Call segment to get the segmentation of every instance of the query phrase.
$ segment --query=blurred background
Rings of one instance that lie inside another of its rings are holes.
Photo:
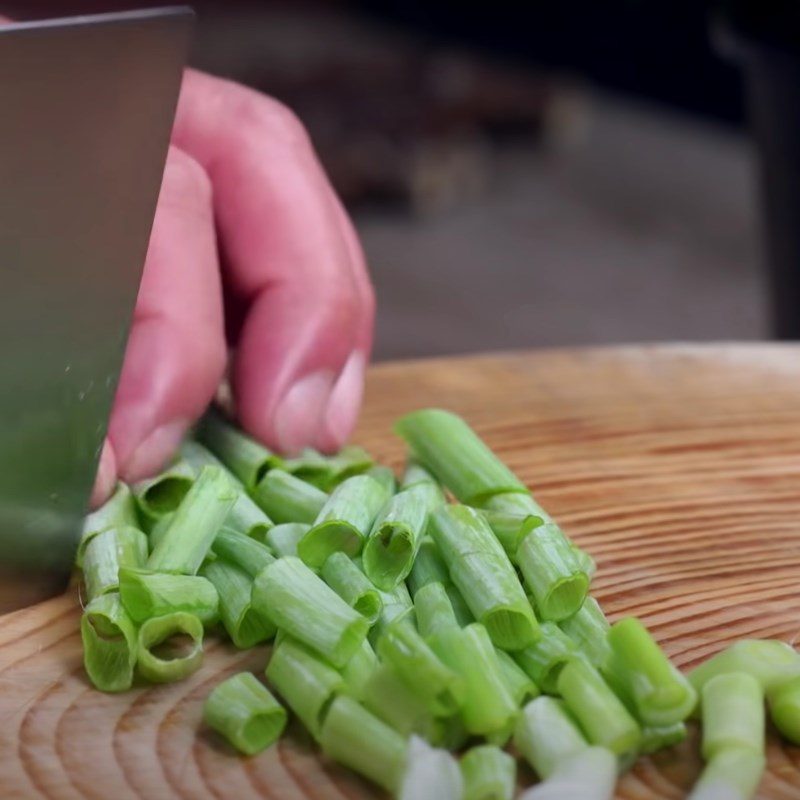
[[[646,2],[626,0],[470,4],[419,0],[299,2],[201,2],[193,64],[262,89],[291,105],[306,124],[332,180],[357,221],[377,288],[379,303],[376,355],[379,359],[521,347],[665,340],[796,338],[800,329],[800,246],[795,223],[800,181],[800,71],[797,66],[798,2]],[[17,19],[154,5],[146,2],[26,2],[0,4]]]

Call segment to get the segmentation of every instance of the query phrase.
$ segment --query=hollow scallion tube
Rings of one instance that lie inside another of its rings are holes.
[[[414,603],[415,615],[418,629],[423,638],[428,639],[446,629],[460,627],[455,615],[452,604],[442,583],[437,581],[424,585],[415,595]]]
[[[198,439],[210,449],[244,485],[248,492],[252,492],[267,472],[281,465],[281,458],[225,420],[217,410],[209,410],[198,427]]]
[[[141,516],[150,525],[154,524],[157,520],[164,516],[175,512],[191,488],[196,477],[196,473],[192,466],[185,460],[179,459],[161,473],[151,478],[139,482],[133,485],[132,491]]]
[[[587,597],[579,610],[572,616],[559,622],[560,628],[572,639],[580,650],[595,667],[603,667],[610,655],[611,650],[607,640],[607,635],[610,625],[598,603],[593,597]]]
[[[321,575],[325,582],[349,605],[368,620],[371,625],[379,618],[383,605],[382,600],[379,592],[353,560],[342,552],[335,552],[328,557],[321,569]]]
[[[719,753],[729,748],[747,748],[763,754],[765,731],[764,694],[758,681],[751,675],[741,672],[716,675],[704,685],[701,695],[702,721],[703,736],[702,741],[702,755],[708,761]]]
[[[123,567],[119,571],[119,589],[122,602],[131,618],[137,623],[141,623],[150,618],[180,611],[194,615],[206,626],[218,621],[218,595],[213,583],[198,575],[185,575],[155,572],[147,569]]]
[[[575,720],[562,700],[546,696],[542,696],[530,702],[524,707],[517,721],[513,740],[516,748],[534,769],[541,779],[546,779],[552,775],[560,764],[586,749],[589,745]]]
[[[540,524],[554,523],[550,516],[536,501],[528,492],[523,493],[517,492],[509,492],[493,495],[485,500],[479,507],[485,511],[499,513],[521,517],[532,516],[540,520]]]
[[[119,588],[119,567],[140,567],[146,562],[148,555],[148,544],[146,535],[136,528],[129,526],[110,528],[94,536],[87,544],[83,559],[83,576],[87,597],[89,601],[102,594]]]
[[[250,648],[273,637],[276,630],[272,623],[253,610],[251,600],[252,577],[239,567],[222,559],[206,561],[202,567],[199,574],[213,584],[219,597],[219,616],[226,631],[237,648],[244,649]]]
[[[111,592],[97,596],[84,608],[80,623],[85,670],[93,685],[103,692],[121,692],[131,687],[137,655],[137,635],[135,625],[123,607],[118,593]]]
[[[602,672],[612,677],[610,681],[613,685],[621,684],[625,693],[631,700],[637,717],[644,726],[668,726],[685,720],[691,713],[697,703],[697,693],[687,679],[674,667],[642,623],[637,618],[629,617],[614,623],[607,636],[612,655]]]
[[[767,693],[768,706],[773,723],[783,737],[795,745],[800,744],[800,675],[771,687]]]
[[[510,654],[496,648],[496,654],[504,682],[516,705],[520,707],[530,700],[534,699],[540,695],[541,691],[534,681],[525,673]]]
[[[386,629],[392,624],[413,620],[414,607],[405,583],[401,582],[390,592],[379,592],[382,603],[381,613],[370,631],[370,640],[374,645]]]
[[[276,524],[291,522],[313,523],[328,499],[328,494],[281,469],[271,469],[258,484],[253,491],[253,499]]]
[[[267,546],[244,534],[227,528],[221,528],[215,537],[212,546],[212,551],[216,556],[237,566],[254,578],[268,565],[276,561]]]
[[[195,615],[179,611],[145,620],[138,631],[138,643],[137,668],[142,677],[154,683],[162,683],[180,680],[195,672],[202,665],[203,649],[203,624]],[[183,647],[182,639],[188,639],[188,648]]]
[[[330,496],[314,521],[312,527],[298,543],[298,556],[309,566],[319,568],[333,552],[343,552],[352,557],[358,555],[376,517],[387,500],[387,494],[381,485],[368,476],[360,475],[346,480],[337,487]]]
[[[286,725],[287,713],[270,692],[251,672],[241,672],[230,677],[216,686],[206,699],[203,709],[204,720],[211,727],[223,735],[236,749],[247,755],[253,755],[262,751],[278,740]]]
[[[277,556],[297,556],[297,544],[300,540],[310,528],[310,525],[303,523],[282,523],[271,528],[266,535],[265,542]]]
[[[516,762],[513,757],[496,746],[490,745],[480,745],[472,748],[463,755],[460,764],[464,785],[463,800],[512,800],[516,784]]]
[[[83,554],[86,547],[93,537],[106,530],[113,527],[140,527],[135,502],[129,487],[125,484],[120,482],[112,495],[106,503],[86,516],[83,523],[81,536],[77,551],[76,560],[77,566],[81,567]]]
[[[408,577],[408,585],[413,597],[424,586],[433,582],[441,582],[449,597],[459,624],[463,626],[469,624],[475,620],[460,592],[452,582],[446,565],[436,544],[430,537],[426,536],[422,539],[411,571]]]
[[[516,558],[517,550],[522,542],[530,532],[543,524],[542,519],[531,515],[523,516],[497,511],[482,510],[481,512],[487,521],[494,534],[509,557],[513,562]]]
[[[371,457],[363,448],[356,446],[346,446],[338,453],[332,456],[325,456],[312,448],[305,449],[299,457],[286,460],[283,467],[286,471],[307,482],[325,491],[330,491],[347,478],[367,472],[374,465]]]
[[[332,702],[321,728],[320,741],[324,753],[335,761],[352,769],[390,792],[396,792],[400,786],[406,763],[407,744],[403,737],[352,698],[340,694]]]
[[[582,571],[569,542],[557,526],[550,524],[545,524],[531,531],[522,542],[517,550],[516,561],[536,601],[536,608],[540,618],[556,622],[570,617],[581,608],[589,588],[589,576]]]
[[[522,649],[537,640],[540,635],[539,626],[515,571],[507,556],[484,519],[478,512],[465,506],[448,506],[437,510],[430,517],[429,529],[448,567],[451,579],[460,591],[476,620],[484,625],[496,646],[509,650]]]
[[[651,754],[665,748],[673,746],[685,740],[687,736],[687,729],[683,721],[666,726],[644,726],[642,729],[642,739],[640,747],[640,753],[645,754]]]
[[[609,750],[599,747],[589,747],[563,760],[545,781],[523,792],[520,796],[520,800],[578,800],[612,800],[616,784],[618,764],[617,760]]]
[[[343,667],[363,643],[369,628],[369,622],[343,600],[301,561],[293,557],[283,557],[264,567],[255,579],[252,591],[252,605],[255,610],[273,622],[276,626],[309,646],[336,667]]]
[[[363,701],[367,684],[378,665],[378,658],[368,640],[364,640],[361,647],[357,650],[347,663],[340,671],[349,693],[359,701]]]
[[[688,796],[687,800],[750,800],[754,797],[762,776],[766,762],[765,755],[749,748],[728,748],[720,752],[707,763],[697,782]]]
[[[389,467],[381,465],[376,465],[367,470],[366,474],[378,482],[385,490],[388,496],[394,495],[397,489],[397,483],[394,471]]]
[[[556,624],[549,622],[541,623],[542,635],[540,639],[522,650],[516,651],[513,656],[516,662],[529,677],[545,692],[551,694],[556,694],[559,674],[565,665],[579,656],[579,652],[575,644]]]
[[[424,409],[405,416],[396,423],[395,430],[408,444],[416,460],[423,464],[439,481],[447,487],[460,502],[473,505],[480,504],[493,495],[508,492],[527,493],[527,488],[487,446],[463,419],[452,413],[437,409]]]
[[[432,747],[422,738],[412,735],[408,742],[406,764],[398,800],[463,800],[463,779],[458,763],[449,751]]]
[[[636,721],[595,668],[581,659],[574,659],[564,666],[558,678],[558,690],[570,711],[579,723],[590,743],[609,749],[618,756],[624,758],[637,751],[641,740],[641,731]]]
[[[147,564],[148,568],[156,571],[195,574],[206,556],[222,524],[236,500],[236,495],[224,471],[218,468],[207,466],[202,469],[196,481],[183,499],[163,537],[153,550]]]
[[[401,482],[401,489],[403,490],[422,483],[428,483],[438,487],[441,490],[439,483],[432,473],[418,462],[410,458],[406,465]],[[444,495],[442,491],[442,501],[444,501]]]
[[[275,690],[298,717],[314,738],[318,740],[326,714],[335,696],[347,688],[341,674],[323,660],[310,649],[290,636],[286,636],[274,646],[266,671],[266,677]]]
[[[388,592],[409,575],[427,523],[429,504],[427,497],[428,487],[424,484],[396,494],[384,506],[375,520],[364,546],[363,561],[365,573],[375,586]]]
[[[154,549],[162,539],[169,527],[174,517],[174,512],[158,519],[150,528],[148,534],[148,540],[150,552]]]
[[[597,565],[594,559],[585,551],[573,543],[571,543],[572,550],[581,571],[585,573],[591,581],[597,570]]]

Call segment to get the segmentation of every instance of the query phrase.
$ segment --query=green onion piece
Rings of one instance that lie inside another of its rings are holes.
[[[147,564],[148,568],[156,571],[195,574],[206,556],[222,524],[236,500],[236,495],[224,471],[219,468],[208,466],[202,469],[199,476],[180,504],[167,530],[152,552]]]
[[[335,696],[346,689],[345,682],[340,674],[303,644],[287,636],[274,646],[266,671],[266,677],[274,688],[298,717],[315,739],[319,739],[320,734],[325,717]]]
[[[749,748],[731,748],[720,751],[705,767],[687,800],[749,800],[755,796],[766,764],[764,755]]]
[[[425,409],[410,414],[400,419],[395,426],[395,431],[408,443],[415,458],[431,471],[453,494],[462,503],[479,505],[493,495],[508,492],[527,493],[527,488],[485,444],[463,419],[454,414],[438,409]]]
[[[572,640],[593,665],[597,667],[602,667],[610,656],[611,650],[607,640],[607,634],[610,626],[602,610],[596,600],[591,597],[587,597],[580,609],[572,616],[560,622],[559,626]]]
[[[685,740],[687,736],[687,730],[683,721],[666,726],[645,726],[642,730],[642,739],[640,750],[641,754],[651,754],[668,747],[671,747]]]
[[[590,580],[595,574],[597,570],[597,566],[595,560],[585,551],[573,543],[571,543],[571,547],[576,560],[581,571],[587,575]]]
[[[81,536],[76,557],[76,563],[79,568],[82,564],[82,557],[86,547],[92,538],[103,531],[113,527],[139,527],[139,523],[134,498],[128,486],[120,481],[112,495],[106,503],[86,516],[83,523]]]
[[[638,749],[641,739],[641,731],[635,720],[594,667],[579,658],[571,661],[562,668],[558,680],[558,690],[571,712],[580,724],[590,743],[605,747],[617,755],[624,758]]]
[[[191,488],[196,476],[195,469],[186,461],[180,458],[168,468],[154,477],[139,482],[133,485],[132,491],[141,516],[151,525],[162,517],[175,512]]]
[[[509,492],[494,495],[486,499],[480,506],[485,512],[492,512],[520,517],[532,516],[540,520],[541,524],[554,523],[553,519],[534,499],[529,493]]]
[[[303,523],[283,523],[270,529],[266,536],[266,543],[277,556],[297,556],[297,544],[300,540],[310,528],[310,525]]]
[[[222,528],[217,534],[212,545],[212,551],[214,555],[231,563],[248,573],[251,577],[255,577],[267,566],[275,561],[267,546],[244,534],[227,528]]]
[[[587,748],[588,744],[577,724],[562,700],[546,696],[542,696],[525,705],[517,721],[513,739],[515,747],[530,764],[542,779],[546,779],[552,775],[559,765]]]
[[[624,694],[630,698],[637,717],[644,726],[668,726],[685,720],[691,713],[697,702],[697,693],[689,682],[672,664],[648,631],[637,618],[628,617],[612,625],[607,637],[612,654],[603,672],[613,687],[622,685]]]
[[[189,676],[201,666],[203,655],[203,625],[200,619],[191,614],[180,611],[145,620],[138,631],[138,653],[137,668],[142,677],[154,683],[162,683],[180,680]]]
[[[364,547],[363,561],[365,573],[376,587],[388,592],[409,575],[426,527],[428,515],[427,485],[421,485],[393,496],[380,512],[374,522]]]
[[[407,463],[401,483],[401,489],[405,490],[421,484],[426,484],[438,490],[441,505],[445,502],[445,496],[440,484],[434,476],[424,466],[410,459]]]
[[[267,472],[281,465],[282,459],[255,440],[245,434],[223,418],[221,414],[215,410],[209,410],[201,422],[198,431],[198,437],[226,466],[244,485],[247,491],[252,492]]]
[[[233,746],[246,755],[253,755],[262,751],[278,740],[286,725],[287,713],[270,692],[252,673],[242,672],[232,676],[216,686],[206,700],[203,710],[204,719],[209,726],[223,735]]]
[[[710,760],[719,753],[730,748],[749,748],[756,752],[763,753],[765,744],[764,696],[759,682],[749,674],[741,672],[716,675],[704,685],[701,695],[703,729],[702,752],[704,759]]]
[[[438,582],[432,582],[420,588],[414,599],[414,607],[418,630],[426,640],[445,629],[460,627],[455,615],[452,604],[442,583]]]
[[[463,800],[512,800],[516,784],[516,762],[512,756],[492,744],[472,747],[462,758],[460,764],[464,785]]]
[[[429,528],[449,570],[451,579],[460,591],[475,619],[485,625],[494,643],[499,647],[510,650],[522,649],[538,639],[540,631],[532,609],[511,563],[486,522],[479,513],[465,506],[448,506],[435,511],[430,518]]]
[[[359,553],[374,521],[387,499],[386,493],[382,486],[368,476],[361,475],[347,479],[334,490],[317,516],[312,527],[298,543],[298,556],[309,566],[319,568],[332,553],[341,551],[352,557]]]
[[[336,552],[329,556],[322,567],[321,575],[324,580],[345,602],[368,620],[371,625],[377,620],[381,612],[383,605],[380,594],[359,567],[346,555],[342,552]]]
[[[530,700],[534,699],[540,695],[541,691],[537,685],[518,664],[511,655],[502,650],[496,649],[496,655],[500,666],[503,679],[508,690],[513,698],[516,705],[520,707]]]
[[[379,592],[382,602],[382,609],[378,619],[374,624],[370,632],[370,640],[374,645],[389,626],[396,622],[410,621],[414,614],[414,606],[405,583],[401,582],[390,592]]]
[[[220,559],[212,561],[206,561],[199,573],[214,586],[219,598],[219,613],[223,626],[236,647],[242,649],[250,648],[273,637],[276,630],[273,624],[251,608],[251,589],[253,581],[250,575],[239,567]]]
[[[313,524],[329,497],[326,493],[311,485],[280,469],[271,469],[253,490],[253,497],[256,502],[275,523],[298,522]]]
[[[543,619],[557,622],[573,615],[580,609],[587,594],[589,583],[588,575],[582,571],[570,544],[556,525],[547,524],[538,527],[527,535],[519,547],[516,556],[516,562],[533,594],[539,616]]]
[[[382,660],[391,664],[406,683],[415,688],[420,697],[435,716],[448,716],[458,711],[464,701],[465,693],[464,680],[451,668],[445,664],[411,625],[400,624],[396,621],[383,632],[378,640],[377,653]]]
[[[465,690],[461,707],[461,714],[467,731],[472,734],[487,735],[511,731],[517,715],[518,708],[507,686],[492,643],[485,628],[476,622],[464,628],[449,628],[441,630],[431,641],[431,647],[440,660],[463,679]],[[425,681],[420,675],[420,683]]]
[[[745,672],[756,678],[765,692],[769,691],[772,687],[800,674],[800,654],[785,642],[774,640],[741,640],[715,655],[689,673],[688,678],[697,691],[701,692],[706,682],[717,675],[732,672]]]
[[[148,536],[149,548],[151,552],[159,543],[170,526],[175,515],[174,512],[160,518],[150,526]]]
[[[385,489],[387,496],[391,497],[397,490],[397,483],[394,471],[389,467],[381,465],[375,465],[365,473],[381,485]]]
[[[85,670],[93,685],[103,692],[117,692],[124,691],[131,687],[137,652],[137,638],[135,625],[126,612],[117,593],[110,592],[96,597],[85,607],[81,620],[81,635],[83,646]]]
[[[161,573],[146,569],[122,567],[119,571],[119,586],[121,600],[127,612],[135,622],[140,623],[152,617],[158,617],[173,612],[181,611],[194,615],[205,625],[213,624],[219,619],[217,591],[211,582],[200,576]]]
[[[407,752],[407,761],[400,791],[398,796],[398,800],[463,800],[463,780],[458,761],[446,750],[431,747],[426,741],[417,736],[412,736],[409,741]]]
[[[614,797],[618,766],[617,760],[609,750],[599,747],[589,747],[561,761],[552,774],[543,782],[522,793],[520,800],[605,800],[610,800]]]
[[[440,582],[444,586],[452,605],[459,624],[463,626],[473,622],[474,618],[461,594],[450,579],[449,572],[436,544],[430,537],[426,536],[422,539],[411,571],[408,577],[409,588],[413,597],[423,586],[433,582]]]
[[[347,478],[367,472],[373,466],[373,461],[370,455],[360,447],[354,446],[344,447],[337,455],[327,457],[312,448],[307,448],[299,457],[286,460],[282,468],[301,479],[325,491],[329,491]]]
[[[352,698],[341,694],[333,700],[321,728],[320,742],[324,753],[335,761],[352,769],[388,791],[393,792],[399,788],[405,767],[407,746],[403,737]]]
[[[551,622],[541,623],[542,637],[531,645],[514,653],[514,658],[523,671],[545,692],[551,694],[557,694],[558,679],[561,671],[566,664],[578,657],[578,650],[573,641],[555,624]]]
[[[140,567],[146,562],[148,555],[148,544],[146,535],[135,527],[126,526],[110,528],[94,536],[87,544],[83,559],[83,576],[87,597],[90,601],[99,595],[115,590],[119,587],[118,575],[120,567]]]
[[[255,610],[269,619],[279,628],[309,646],[336,667],[343,667],[362,645],[369,628],[369,622],[343,600],[301,561],[293,557],[283,557],[265,567],[256,577],[252,591],[252,603]]]
[[[368,640],[365,639],[360,647],[341,670],[341,674],[349,693],[361,702],[364,698],[367,684],[378,665],[378,658]]]
[[[771,687],[767,694],[768,704],[772,721],[782,736],[794,744],[800,744],[800,676]]]
[[[514,562],[519,547],[529,533],[543,524],[541,519],[533,515],[524,516],[496,511],[481,510],[481,514],[485,518],[493,532],[510,559]]]

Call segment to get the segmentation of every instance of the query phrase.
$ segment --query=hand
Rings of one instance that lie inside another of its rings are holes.
[[[182,437],[211,401],[225,369],[229,343],[234,347],[230,375],[242,427],[273,448],[290,453],[308,445],[327,452],[340,448],[353,429],[361,403],[365,368],[371,347],[375,300],[356,233],[324,174],[301,123],[282,104],[244,87],[191,70],[185,76],[132,328],[92,500],[97,505],[109,495],[118,477],[131,482],[156,472],[173,453]]]

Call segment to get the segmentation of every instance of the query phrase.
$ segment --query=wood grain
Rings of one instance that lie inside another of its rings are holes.
[[[800,627],[800,348],[789,346],[644,347],[559,351],[386,364],[372,369],[358,441],[387,463],[400,467],[403,449],[391,433],[391,422],[405,411],[434,404],[463,413],[600,565],[594,591],[612,617],[637,613],[680,665],[687,668],[736,638],[765,635],[795,641]],[[241,653],[222,643],[209,643],[203,668],[186,682],[108,697],[91,689],[82,673],[76,596],[70,594],[0,618],[0,798],[253,798],[343,800],[378,796],[365,782],[321,760],[297,725],[277,748],[251,760],[237,757],[199,724],[202,700],[216,681],[236,670],[264,666],[265,649]],[[640,761],[620,784],[618,798],[648,800],[684,797],[699,768],[695,738],[678,748]],[[781,800],[800,797],[800,750],[769,738],[769,768],[758,797]]]

